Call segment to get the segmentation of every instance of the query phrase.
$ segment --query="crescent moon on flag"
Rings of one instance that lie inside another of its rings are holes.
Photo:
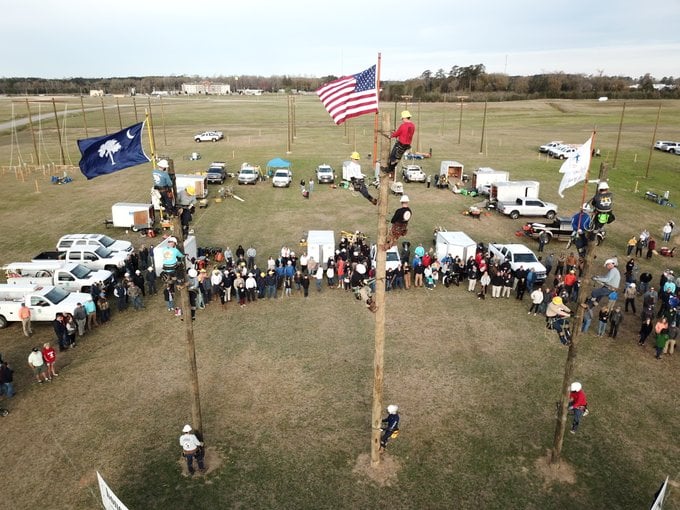
[[[130,134],[130,130],[127,130],[126,133],[127,138],[130,139],[134,139],[134,135],[132,135]]]

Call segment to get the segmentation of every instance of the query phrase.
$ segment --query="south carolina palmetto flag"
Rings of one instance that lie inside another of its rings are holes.
[[[370,113],[378,113],[378,93],[376,79],[376,65],[359,73],[337,79],[322,86],[316,92],[324,106],[336,124],[340,125],[347,119]]]
[[[150,161],[150,159],[144,152],[141,139],[143,130],[144,122],[134,125],[112,134],[77,141],[81,156],[79,167],[88,180],[103,175],[112,173]]]
[[[561,167],[559,172],[564,174],[558,190],[560,197],[564,198],[563,191],[586,179],[591,159],[592,136],[571,156],[565,160]]]

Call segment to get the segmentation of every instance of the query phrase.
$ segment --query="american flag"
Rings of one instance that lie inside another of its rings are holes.
[[[378,113],[378,96],[376,82],[376,65],[362,72],[335,80],[319,88],[316,92],[324,106],[336,124],[340,125],[347,119],[370,113]]]

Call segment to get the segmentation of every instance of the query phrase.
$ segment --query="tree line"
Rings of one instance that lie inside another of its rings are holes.
[[[485,100],[495,101],[546,98],[585,99],[607,96],[611,98],[644,99],[680,98],[680,79],[669,77],[657,79],[649,74],[635,78],[620,76],[573,74],[558,72],[524,76],[511,76],[501,73],[487,73],[484,64],[454,66],[447,72],[443,69],[423,71],[420,76],[402,81],[388,81],[381,83],[381,101],[399,101],[406,97],[410,100],[429,102],[457,101],[464,97],[466,101]],[[203,77],[195,75],[164,76],[48,79],[33,77],[0,78],[0,95],[89,95],[89,90],[102,90],[107,94],[150,94],[160,91],[180,94],[182,83],[229,83],[233,92],[239,89],[260,89],[267,92],[311,93],[337,76],[313,77],[285,76],[223,76]]]

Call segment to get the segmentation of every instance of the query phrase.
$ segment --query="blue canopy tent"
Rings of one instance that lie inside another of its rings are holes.
[[[270,178],[273,174],[274,170],[281,168],[290,169],[293,164],[289,161],[285,160],[281,158],[277,157],[267,162],[266,169],[266,173]]]

